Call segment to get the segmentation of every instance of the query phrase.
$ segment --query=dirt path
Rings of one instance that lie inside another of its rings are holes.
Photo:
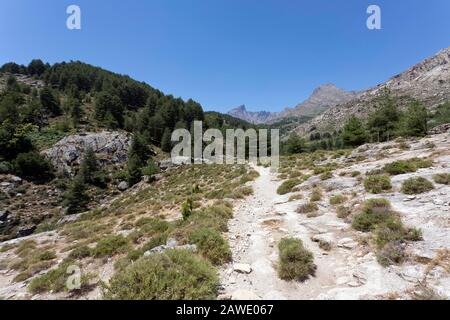
[[[319,204],[321,216],[311,219],[294,211],[303,200],[288,202],[289,195],[279,196],[276,191],[281,182],[268,168],[255,167],[261,176],[253,182],[254,194],[250,197],[236,205],[234,218],[229,223],[229,241],[233,255],[233,262],[223,268],[220,273],[225,295],[234,299],[273,299],[277,300],[290,299],[359,299],[369,295],[386,293],[395,290],[406,288],[396,275],[385,272],[378,264],[373,253],[358,250],[358,244],[352,237],[352,233],[348,225],[336,217],[335,213],[328,209],[325,202]],[[277,273],[278,250],[277,245],[279,240],[287,235],[302,239],[306,248],[313,252],[317,271],[315,276],[304,282],[289,282],[279,279]],[[320,249],[318,244],[310,239],[314,236],[329,238],[334,248],[328,252]],[[251,273],[236,270],[251,267]],[[304,191],[304,199],[310,195]]]

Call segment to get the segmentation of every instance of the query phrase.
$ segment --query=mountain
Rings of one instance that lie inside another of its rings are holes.
[[[274,117],[275,113],[273,113],[265,111],[255,112],[251,112],[247,111],[245,105],[242,105],[238,107],[233,109],[227,113],[229,115],[242,120],[246,121],[250,123],[257,124],[265,123],[272,119]]]
[[[338,129],[353,115],[364,118],[377,107],[378,100],[385,90],[388,90],[393,96],[397,98],[400,108],[404,107],[413,99],[421,100],[430,110],[447,101],[450,100],[450,46],[440,51],[435,55],[420,62],[404,72],[393,77],[384,83],[380,84],[375,87],[359,93],[350,101],[338,104],[330,108],[307,123],[301,125],[294,130],[299,133],[305,135],[316,131],[320,132],[331,131]]]
[[[274,124],[286,118],[293,118],[314,117],[334,106],[338,104],[348,102],[356,97],[356,93],[352,92],[348,92],[337,87],[333,84],[324,84],[315,89],[309,98],[295,107],[293,108],[288,108],[281,112],[273,113],[264,111],[256,112],[251,112],[247,111],[245,106],[243,105],[228,112],[228,114],[251,123],[258,124],[265,123]]]
[[[287,109],[282,112],[277,114],[275,118],[278,119],[290,117],[300,117],[304,116],[311,117],[317,116],[335,105],[347,102],[355,98],[357,94],[353,92],[348,92],[337,87],[332,83],[322,85],[315,89],[309,98],[292,109]]]

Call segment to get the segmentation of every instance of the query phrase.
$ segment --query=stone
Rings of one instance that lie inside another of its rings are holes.
[[[444,205],[445,203],[443,200],[439,199],[434,199],[433,202],[435,205]]]
[[[261,298],[253,292],[251,291],[240,289],[241,290],[237,290],[231,294],[232,300],[242,301],[243,300],[261,300]]]
[[[67,215],[58,220],[57,225],[62,225],[68,223],[77,221],[81,218],[82,214],[80,213],[81,214],[77,214]]]
[[[119,132],[111,132],[105,131],[96,133],[87,133],[65,137],[50,148],[41,153],[49,160],[59,172],[73,176],[73,167],[80,164],[87,149],[92,148],[99,160],[100,165],[126,163],[128,156],[128,150],[131,144],[131,135]]]
[[[358,243],[356,242],[351,238],[344,238],[340,240],[339,240],[337,244],[337,246],[342,248],[349,249],[353,249],[358,246]]]
[[[217,300],[221,301],[225,301],[232,300],[232,294],[220,294],[219,296],[218,294]]]
[[[252,269],[250,265],[249,264],[245,264],[237,263],[239,264],[234,264],[233,269],[236,272],[246,274],[250,274],[252,271]]]
[[[311,238],[312,241],[316,242],[323,243],[327,244],[331,246],[335,241],[334,235],[331,233],[327,233],[323,234],[313,235]]]
[[[119,183],[118,188],[120,191],[124,191],[128,189],[129,187],[128,183],[125,181],[123,181]]]

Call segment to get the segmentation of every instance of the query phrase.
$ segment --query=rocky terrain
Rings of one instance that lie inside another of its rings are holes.
[[[391,78],[386,82],[375,87],[359,93],[355,98],[348,102],[339,104],[332,107],[306,124],[301,125],[295,130],[299,133],[303,135],[317,131],[322,132],[326,131],[331,132],[342,127],[345,122],[353,115],[361,117],[365,117],[376,108],[378,99],[387,88],[398,100],[400,107],[405,107],[411,98],[422,101],[430,110],[450,99],[450,47],[442,50],[435,55],[422,61],[404,72]]]
[[[337,165],[331,176],[324,180],[307,169],[300,173],[313,175],[287,195],[277,195],[277,189],[285,178],[284,174],[277,175],[262,167],[256,168],[261,175],[255,182],[253,196],[238,204],[235,217],[230,222],[229,239],[233,253],[233,262],[222,269],[221,276],[224,287],[222,299],[433,299],[450,297],[450,186],[436,184],[432,191],[418,195],[408,196],[399,191],[403,182],[412,177],[425,177],[431,181],[436,173],[450,173],[450,134],[446,133],[419,140],[406,141],[407,150],[395,142],[365,145],[344,157],[324,157],[320,167],[332,163]],[[351,226],[352,216],[358,213],[363,202],[372,198],[386,198],[407,226],[421,228],[424,240],[404,244],[408,259],[401,264],[384,267],[377,261],[376,253],[371,245],[370,235],[354,230]],[[314,255],[317,268],[315,275],[303,282],[280,280],[277,274],[278,256],[277,242],[287,236],[299,238]],[[409,159],[416,157],[433,159],[432,167],[421,169],[413,173],[397,175],[392,178],[393,191],[377,195],[367,192],[362,183],[362,177],[394,161]],[[321,189],[321,198],[317,200],[318,210],[312,216],[298,213],[299,206],[306,204],[314,190]],[[339,217],[336,205],[330,204],[330,200],[337,195],[344,196],[349,212],[345,218]],[[292,165],[282,171],[290,174],[297,169]]]
[[[251,112],[247,111],[245,105],[243,105],[229,111],[227,114],[234,117],[248,122],[254,124],[260,124],[265,123],[275,118],[275,113],[267,112],[268,111]]]

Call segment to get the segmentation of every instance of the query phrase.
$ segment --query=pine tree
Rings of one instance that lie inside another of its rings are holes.
[[[403,134],[409,136],[418,136],[418,137],[427,135],[428,129],[428,124],[427,126],[428,118],[428,114],[427,110],[423,104],[418,101],[414,101],[414,102],[410,104],[405,115],[404,123],[403,128]]]
[[[172,148],[171,136],[171,132],[169,128],[166,128],[162,137],[161,144],[161,149],[165,152],[170,152]]]
[[[342,135],[342,138],[345,145],[355,147],[365,143],[366,137],[365,129],[361,120],[354,116],[352,116],[345,125]]]
[[[82,178],[85,183],[94,184],[96,175],[98,174],[99,170],[97,159],[95,153],[91,147],[89,147],[86,152],[84,157],[81,163],[79,174]]]
[[[77,175],[73,180],[68,190],[64,196],[64,205],[67,206],[67,214],[73,214],[85,211],[89,202],[89,197],[87,193],[87,186],[84,181],[82,175]]]
[[[131,187],[137,183],[141,180],[142,176],[142,163],[138,156],[139,155],[133,154],[129,156],[129,157],[127,165],[128,183]]]
[[[47,87],[46,87],[41,91],[40,96],[40,98],[42,106],[47,110],[54,116],[57,116],[61,114],[61,110],[57,99],[51,90]]]

